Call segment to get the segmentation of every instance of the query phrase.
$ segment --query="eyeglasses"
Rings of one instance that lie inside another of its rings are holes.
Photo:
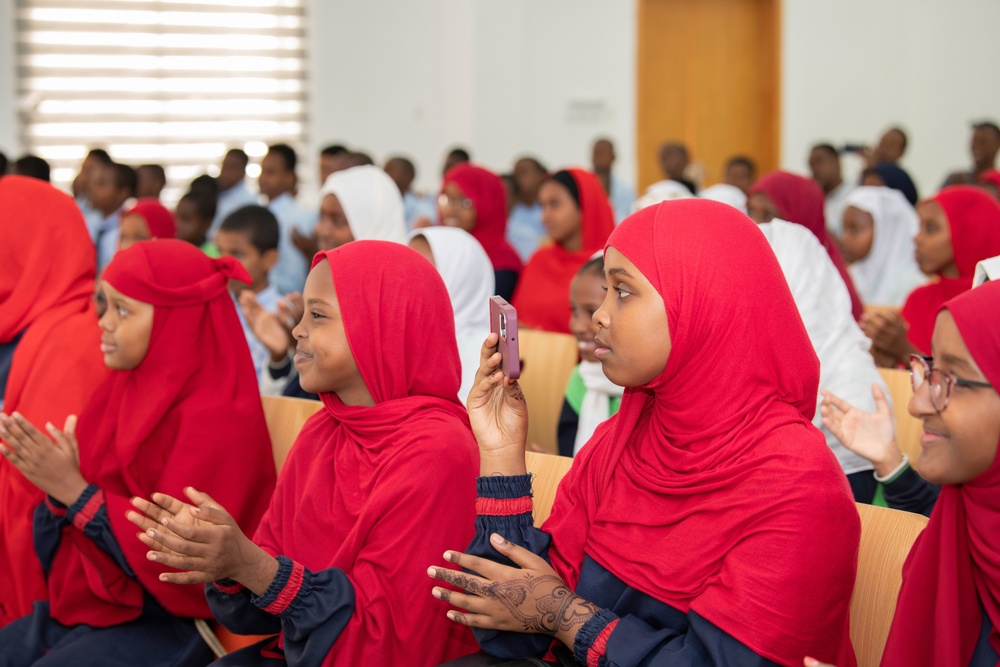
[[[444,208],[448,206],[454,206],[466,209],[471,209],[474,207],[474,203],[471,199],[465,198],[454,198],[442,193],[437,200],[438,205],[440,208]]]
[[[942,370],[932,367],[933,357],[921,355],[911,355],[909,364],[911,384],[915,394],[927,381],[931,406],[939,413],[944,411],[948,405],[952,386],[993,388],[991,383],[968,380]]]

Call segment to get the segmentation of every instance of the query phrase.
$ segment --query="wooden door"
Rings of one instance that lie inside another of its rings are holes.
[[[639,184],[641,189],[663,178],[657,156],[663,142],[678,139],[686,144],[697,167],[703,172],[702,187],[721,181],[724,164],[732,155],[745,154],[756,161],[759,174],[778,167],[780,158],[780,0],[638,0],[637,99],[637,149]]]

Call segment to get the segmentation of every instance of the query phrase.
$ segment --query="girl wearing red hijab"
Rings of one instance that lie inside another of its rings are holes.
[[[933,359],[915,358],[910,368],[916,389],[909,405],[910,414],[923,419],[924,433],[919,461],[920,476],[943,486],[927,527],[918,537],[903,568],[903,581],[882,662],[883,667],[994,667],[1000,663],[1000,456],[1000,394],[1000,330],[996,325],[996,313],[1000,311],[1000,282],[989,282],[949,300],[937,313],[932,341]],[[876,450],[898,450],[893,439],[882,441],[873,434],[885,433],[892,439],[892,419],[888,413],[861,416],[872,428],[856,429],[855,446]]]
[[[931,336],[936,314],[944,303],[971,288],[976,265],[979,261],[1000,254],[1000,204],[980,188],[973,186],[952,186],[944,189],[918,206],[920,230],[915,238],[917,263],[925,274],[938,276],[938,281],[915,289],[907,298],[900,313],[878,312],[866,317],[862,327],[872,340],[876,356],[885,366],[907,362],[910,354],[928,354],[931,350]]]
[[[579,665],[792,665],[814,650],[843,667],[855,665],[848,625],[860,533],[859,519],[842,469],[811,421],[818,392],[819,364],[777,260],[763,235],[746,216],[724,203],[692,199],[661,203],[630,216],[612,233],[605,251],[606,299],[593,318],[598,327],[596,355],[609,379],[626,388],[618,413],[595,431],[559,487],[551,515],[540,531],[532,527],[531,479],[525,472],[526,411],[519,388],[497,372],[496,333],[487,338],[477,385],[469,399],[470,418],[481,449],[477,533],[467,555],[449,551],[444,558],[474,574],[432,566],[429,574],[467,590],[464,595],[436,587],[434,594],[467,611],[448,612],[454,621],[474,627],[483,649],[500,658],[572,651]]]
[[[492,262],[495,274],[495,293],[510,301],[513,296],[522,266],[521,260],[514,249],[506,240],[507,213],[505,188],[500,178],[489,170],[467,163],[462,163],[446,171],[439,201],[439,220],[442,225],[459,227],[472,234],[481,244]]]
[[[598,179],[593,173],[580,169],[570,169],[557,172],[544,182],[539,190],[543,223],[554,244],[538,249],[526,265],[512,302],[518,312],[519,322],[526,327],[570,334],[566,312],[565,296],[575,275],[603,246],[614,227],[614,215],[607,197]]]
[[[0,179],[0,309],[0,406],[9,413],[17,412],[33,423],[63,424],[69,414],[78,414],[106,374],[99,347],[99,333],[93,299],[96,259],[85,223],[73,199],[46,183],[29,177],[7,176]],[[0,627],[31,612],[33,602],[47,598],[44,575],[32,547],[32,514],[44,495],[12,466],[0,458],[0,563]]]
[[[274,498],[252,542],[237,528],[221,504],[190,488],[187,495],[197,508],[160,494],[153,497],[156,505],[136,499],[135,506],[163,522],[151,536],[141,534],[151,558],[187,572],[164,575],[164,580],[178,583],[215,582],[207,587],[211,609],[225,626],[244,633],[280,633],[280,637],[226,656],[219,665],[434,665],[476,648],[470,632],[447,621],[444,605],[428,596],[423,571],[450,544],[467,542],[473,531],[477,450],[465,412],[457,398],[461,372],[450,301],[445,286],[433,266],[414,250],[396,243],[361,240],[317,254],[303,291],[307,312],[293,331],[298,344],[295,362],[303,388],[319,394],[325,407],[306,423],[283,466]],[[201,525],[192,529],[178,522],[191,513],[199,517]]]
[[[130,498],[160,489],[177,494],[189,480],[229,505],[240,525],[253,530],[265,510],[275,479],[271,449],[249,352],[227,286],[229,278],[250,281],[243,268],[233,259],[211,260],[194,247],[176,239],[139,243],[116,255],[103,274],[102,285],[110,306],[100,321],[101,349],[110,372],[80,415],[68,417],[63,431],[46,422],[48,436],[20,414],[0,416],[3,456],[47,496],[34,514],[34,550],[48,578],[49,596],[29,615],[1,630],[2,665],[200,665],[213,657],[190,619],[211,617],[201,588],[173,586],[161,580],[163,566],[147,558],[126,516]]]
[[[156,199],[150,198],[144,198],[138,200],[134,206],[122,216],[120,225],[119,244],[119,251],[126,249],[136,242],[155,239],[165,239],[174,238],[176,233],[176,227],[174,215]]]
[[[863,313],[863,305],[856,291],[840,252],[833,237],[826,228],[823,192],[813,180],[787,172],[771,172],[761,177],[750,190],[747,206],[748,215],[759,224],[778,218],[804,226],[814,234],[826,250],[841,276],[848,290],[851,300],[854,319],[859,321]]]

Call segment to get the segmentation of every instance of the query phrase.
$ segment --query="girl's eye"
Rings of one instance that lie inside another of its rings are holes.
[[[310,314],[313,319],[320,319],[326,316],[316,311],[311,311]]]
[[[128,312],[123,306],[119,305],[120,306],[116,306],[116,313],[117,313],[119,317],[126,317],[128,314]]]
[[[926,226],[926,232],[929,234],[933,234],[937,232],[938,230],[938,225],[931,223]]]
[[[615,288],[615,291],[617,291],[619,296],[619,298],[623,299],[630,295],[631,293],[621,288]]]

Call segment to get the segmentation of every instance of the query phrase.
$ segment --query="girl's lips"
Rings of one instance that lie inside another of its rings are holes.
[[[930,447],[948,439],[946,435],[940,433],[933,430],[929,430],[925,428],[923,433],[920,438],[921,447]]]
[[[293,359],[293,363],[297,365],[305,362],[311,359],[312,355],[305,353],[301,351],[297,351]]]
[[[105,354],[113,353],[117,349],[117,345],[109,343],[102,342],[100,346],[101,352]]]
[[[578,342],[578,348],[581,353],[593,353],[597,346],[593,340],[587,341],[582,340]]]

